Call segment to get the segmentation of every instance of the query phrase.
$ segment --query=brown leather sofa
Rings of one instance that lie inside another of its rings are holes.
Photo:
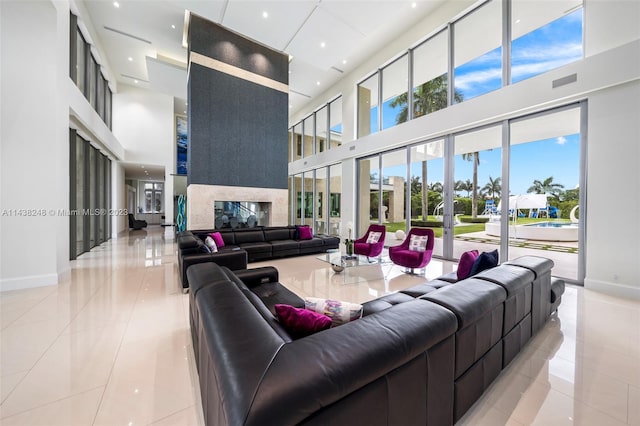
[[[533,314],[543,315],[541,327],[559,302],[564,286],[553,301],[544,292],[551,293],[550,260],[526,256],[456,283],[443,280],[434,280],[364,303],[364,318],[293,341],[269,308],[277,299],[293,305],[301,305],[303,301],[279,284],[273,271],[235,273],[214,264],[193,265],[187,272],[192,289],[190,303],[192,336],[196,355],[205,420],[207,425],[288,425],[292,424],[447,425],[458,421],[539,328],[534,328]]]

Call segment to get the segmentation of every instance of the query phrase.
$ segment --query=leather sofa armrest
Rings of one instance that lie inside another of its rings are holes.
[[[274,267],[268,266],[257,268],[234,271],[234,274],[249,288],[255,287],[261,284],[274,282],[278,282],[279,276],[278,270]]]
[[[242,250],[233,250],[231,251],[213,253],[201,253],[185,255],[182,258],[182,272],[181,270],[182,285],[183,289],[189,288],[189,286],[186,272],[190,265],[211,262],[218,264],[220,266],[224,266],[233,271],[238,270],[246,269],[248,262],[248,256],[246,251]]]

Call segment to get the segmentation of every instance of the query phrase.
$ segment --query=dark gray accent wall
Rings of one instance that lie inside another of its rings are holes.
[[[211,69],[191,62],[188,84],[188,119],[189,149],[187,158],[188,168],[188,184],[202,184],[287,189],[288,117],[288,94],[235,76]],[[217,60],[285,84],[288,84],[288,57],[242,37],[206,20],[192,15],[189,28],[189,49]]]

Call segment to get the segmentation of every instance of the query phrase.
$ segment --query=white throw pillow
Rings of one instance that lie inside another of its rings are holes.
[[[305,309],[313,311],[327,316],[331,318],[333,327],[339,325],[361,318],[363,311],[363,306],[359,304],[339,301],[328,299],[324,299],[311,297],[307,297],[305,300]]]
[[[411,235],[411,237],[409,245],[409,250],[418,252],[422,252],[426,251],[426,248],[428,240],[428,236]]]
[[[366,241],[366,243],[371,244],[377,244],[382,234],[381,232],[372,232],[374,231],[370,232],[368,237]]]
[[[207,236],[204,243],[210,250],[213,253],[217,252],[218,250],[217,246],[215,242],[211,236]]]

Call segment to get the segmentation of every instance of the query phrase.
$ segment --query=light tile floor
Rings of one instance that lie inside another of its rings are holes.
[[[72,271],[70,279],[56,286],[0,293],[1,328],[0,377],[0,425],[202,425],[202,415],[188,327],[188,298],[178,286],[175,242],[163,240],[163,229],[150,227],[145,231],[136,231],[106,243],[72,262]],[[512,362],[459,423],[465,425],[625,425],[640,425],[640,302],[620,299],[568,285],[558,316],[533,338],[519,356]],[[389,265],[360,267],[335,275],[326,264],[312,255],[254,264],[250,266],[275,265],[279,270],[282,283],[301,296],[328,297],[348,301],[361,302],[420,283],[425,278],[404,274],[399,267]],[[425,273],[429,279],[454,270],[455,263],[432,260]]]

